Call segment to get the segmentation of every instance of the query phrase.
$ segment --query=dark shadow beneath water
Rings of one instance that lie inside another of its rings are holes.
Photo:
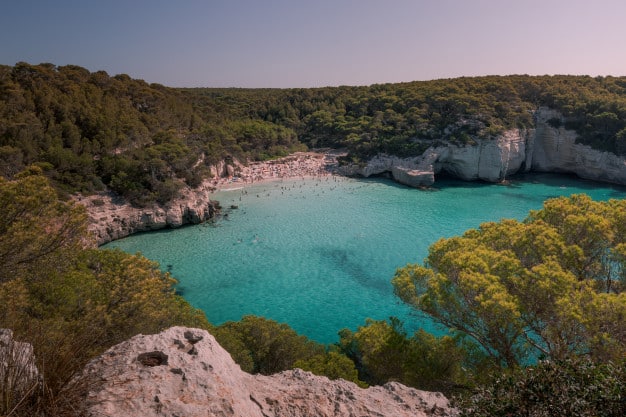
[[[360,286],[363,287],[373,289],[383,294],[388,293],[390,287],[388,282],[380,280],[368,273],[368,271],[355,260],[359,258],[351,254],[350,250],[344,248],[332,247],[319,247],[316,251],[322,257],[331,261],[336,268],[348,276]]]

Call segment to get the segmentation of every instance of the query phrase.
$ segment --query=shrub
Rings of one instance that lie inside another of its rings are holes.
[[[544,361],[533,367],[523,368],[493,377],[491,383],[478,389],[468,398],[457,400],[463,411],[462,416],[471,417],[504,416],[548,417],[552,416],[603,417],[623,417],[626,413],[626,361],[619,364],[608,363],[597,364],[587,359],[575,358],[557,362]]]
[[[246,372],[268,375],[293,368],[296,361],[309,359],[324,352],[323,346],[308,339],[304,336],[298,334],[287,325],[261,317],[251,316],[245,316],[238,322],[227,322],[214,329],[214,335],[219,343],[231,354],[233,358],[241,367]]]

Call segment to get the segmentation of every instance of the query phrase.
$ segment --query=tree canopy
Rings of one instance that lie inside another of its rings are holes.
[[[307,148],[341,148],[348,151],[347,160],[359,162],[379,153],[416,157],[431,145],[444,142],[465,145],[492,138],[508,129],[532,128],[535,124],[534,112],[541,106],[560,110],[564,118],[549,121],[553,126],[577,130],[581,143],[626,156],[626,77],[546,76],[541,77],[522,75],[475,77],[353,87],[349,86],[299,89],[176,89],[133,79],[124,74],[112,76],[103,71],[92,72],[75,65],[57,66],[47,63],[34,65],[21,62],[11,66],[0,66],[0,175],[10,178],[31,164],[38,164],[56,188],[67,193],[92,193],[107,187],[140,206],[172,199],[183,185],[195,186],[210,176],[210,165],[228,158],[264,160]]]
[[[175,280],[168,274],[160,271],[157,264],[138,255],[131,255],[118,251],[87,249],[88,238],[84,208],[76,204],[60,201],[55,191],[38,168],[33,167],[9,180],[0,177],[0,208],[3,214],[0,224],[0,328],[11,328],[16,338],[33,344],[38,369],[45,376],[43,394],[38,391],[30,391],[40,400],[46,397],[45,406],[56,407],[62,403],[71,408],[71,392],[77,372],[81,371],[87,361],[111,346],[139,333],[154,333],[174,325],[210,328],[203,313],[193,308],[174,292]],[[8,396],[0,399],[0,414],[9,415],[14,408],[21,404],[26,408],[25,415],[35,415],[33,410],[29,399]],[[12,359],[5,356],[0,358],[0,366],[13,366]],[[0,383],[0,393],[8,393],[3,379]],[[46,410],[51,415],[57,415],[55,410]]]
[[[397,271],[392,281],[397,295],[403,300],[456,332],[469,336],[499,365],[514,367],[542,358],[563,360],[571,355],[586,354],[597,360],[618,360],[626,354],[626,327],[623,320],[626,315],[626,233],[626,200],[595,202],[584,194],[547,200],[542,209],[533,212],[522,222],[507,219],[497,223],[486,223],[457,237],[442,239],[432,245],[423,265],[409,265]]]
[[[180,91],[134,79],[122,74],[111,77],[105,71],[91,72],[75,65],[59,66],[48,64],[32,65],[21,62],[12,67],[0,65],[0,175],[10,178],[31,164],[38,164],[57,188],[69,193],[91,193],[108,187],[138,205],[167,201],[176,196],[179,189],[185,185],[195,186],[210,175],[209,165],[227,157],[265,159],[304,149],[291,129],[258,119],[247,118],[231,119],[210,109],[195,109],[191,101]]]
[[[422,330],[418,330],[412,335],[408,335],[399,319],[391,317],[389,321],[377,321],[369,319],[355,331],[344,329],[340,331],[340,340],[338,344],[340,351],[353,360],[359,373],[359,378],[371,385],[381,385],[389,381],[398,381],[406,385],[425,390],[440,391],[449,394],[468,382],[463,367],[468,365],[469,353],[460,341],[448,336],[437,337]]]
[[[310,147],[346,148],[354,159],[365,159],[382,152],[402,156],[418,155],[430,144],[444,141],[462,145],[474,143],[478,139],[490,139],[507,129],[530,128],[535,125],[534,113],[541,105],[560,111],[565,119],[550,121],[556,126],[575,130],[579,133],[581,142],[596,148],[622,154],[626,147],[623,138],[626,134],[626,77],[550,76],[510,75],[505,76],[467,77],[418,82],[373,85],[366,87],[333,87],[306,89],[185,89],[179,90],[194,103],[194,108],[205,115],[209,112],[222,114],[231,119],[257,118],[293,129],[300,140]]]

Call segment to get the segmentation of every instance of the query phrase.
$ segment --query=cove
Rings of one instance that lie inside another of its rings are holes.
[[[212,223],[140,234],[110,243],[102,248],[117,248],[130,253],[140,252],[148,258],[157,261],[179,281],[178,290],[194,306],[203,310],[213,324],[239,320],[243,315],[252,314],[287,323],[298,332],[324,344],[338,341],[338,331],[343,328],[355,329],[369,318],[379,320],[394,316],[399,317],[410,331],[422,326],[429,331],[439,331],[430,320],[417,316],[394,296],[390,281],[396,269],[410,263],[421,263],[427,254],[429,246],[439,238],[457,235],[484,222],[510,218],[521,220],[533,209],[540,209],[545,199],[579,193],[589,194],[594,200],[626,199],[626,188],[586,181],[567,176],[533,174],[514,178],[506,185],[471,183],[450,179],[439,179],[432,190],[418,190],[405,187],[384,179],[355,179],[336,177],[284,180],[240,187],[233,183],[230,190],[218,192],[211,196],[222,204],[224,215]]]

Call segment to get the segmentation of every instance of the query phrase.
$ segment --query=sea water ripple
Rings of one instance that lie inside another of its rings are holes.
[[[410,263],[421,263],[427,254],[429,246],[439,238],[457,235],[486,221],[498,221],[503,218],[523,219],[531,209],[539,209],[547,198],[585,192],[597,200],[626,197],[626,189],[565,176],[531,175],[512,180],[508,185],[500,185],[442,180],[430,191],[411,189],[383,179],[361,180],[337,177],[299,179],[257,184],[214,194],[213,198],[221,202],[225,215],[213,223],[135,235],[106,245],[132,253],[139,252],[157,262],[179,280],[179,290],[192,305],[203,310],[211,323],[218,324],[252,314],[287,323],[300,333],[320,342],[331,343],[338,340],[338,331],[343,328],[355,329],[369,318],[379,320],[394,316],[399,317],[411,331],[421,326],[430,331],[438,331],[432,322],[416,316],[394,296],[390,281],[396,269]]]

